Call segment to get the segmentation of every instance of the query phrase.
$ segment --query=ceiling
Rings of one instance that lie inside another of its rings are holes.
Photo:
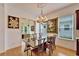
[[[68,6],[72,4],[70,3],[39,3],[41,4],[33,3],[11,3],[7,5],[11,7],[13,8],[13,7],[18,9],[19,10],[26,11],[24,13],[28,14],[32,16],[33,16],[33,18],[40,15],[41,10],[42,9],[37,7],[38,4],[40,8],[41,6],[43,10],[43,14],[47,14],[48,13],[53,12],[60,9]]]

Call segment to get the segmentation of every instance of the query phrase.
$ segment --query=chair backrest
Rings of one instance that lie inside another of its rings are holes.
[[[32,38],[30,38],[34,41],[35,41],[37,36],[35,35],[37,34],[32,34]]]
[[[39,40],[38,41],[38,50],[43,50],[44,48],[45,39],[44,38]]]
[[[31,35],[31,40],[35,47],[36,44],[36,41],[37,37],[36,33]]]
[[[52,36],[50,40],[53,45],[55,45],[56,37],[57,36],[53,36],[53,38]]]
[[[42,43],[42,47],[43,47],[45,42],[45,38],[42,38],[42,42],[40,43]]]
[[[56,37],[57,36],[52,36],[54,37],[48,37],[48,42],[55,45]]]
[[[40,38],[38,41],[38,45],[41,45],[42,40]]]
[[[25,34],[24,37],[29,43],[30,41],[30,34]]]
[[[44,49],[45,44],[45,40],[47,39],[43,38],[42,49]]]
[[[44,38],[43,38],[43,42],[44,44],[46,39]]]
[[[41,44],[42,40],[40,38],[38,41],[38,51],[41,50]]]

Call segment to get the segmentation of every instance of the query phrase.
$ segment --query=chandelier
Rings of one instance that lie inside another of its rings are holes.
[[[43,11],[43,7],[45,6],[41,4],[37,4],[37,8],[40,8],[41,10],[41,12],[40,17],[39,15],[36,19],[36,22],[41,23],[43,23],[47,21],[48,20],[46,16],[44,16]]]

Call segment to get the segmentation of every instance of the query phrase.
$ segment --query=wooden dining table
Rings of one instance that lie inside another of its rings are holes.
[[[33,49],[40,46],[38,46],[38,41],[39,39],[32,39],[30,36],[29,38],[23,39],[23,41],[25,44],[26,46],[26,44],[31,46],[30,47],[34,48]],[[43,38],[40,40],[42,40],[40,45],[43,45],[41,44],[45,43],[44,47],[44,51],[46,51],[47,45],[45,45],[50,43],[50,42],[48,38],[46,39],[47,38]],[[45,39],[45,42],[43,42],[43,39]],[[29,40],[29,41],[28,42],[28,40]],[[50,52],[49,51],[49,53],[50,53]]]

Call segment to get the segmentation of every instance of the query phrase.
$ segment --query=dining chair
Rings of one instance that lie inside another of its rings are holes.
[[[56,43],[55,45],[56,40],[56,36],[52,37],[52,41],[51,39],[53,47],[55,50],[56,48]]]
[[[37,46],[33,49],[30,51],[32,52],[36,54],[36,55],[40,55],[40,53],[43,57],[44,47],[45,39],[39,39],[38,42],[38,46]]]
[[[29,41],[25,42],[25,47],[24,52],[27,52],[27,56],[30,56],[31,54],[32,57],[32,52],[31,51],[36,47],[32,46],[35,42],[33,40],[33,44],[30,43],[32,42],[27,42]],[[31,53],[29,53],[30,50]],[[30,55],[29,55],[29,54],[30,54]]]
[[[43,38],[38,41],[39,42],[38,45],[38,55],[40,52],[43,56],[43,54],[45,50],[45,46],[44,48],[45,42],[45,38]]]
[[[34,43],[34,47],[36,44],[37,36],[36,32],[33,36]]]
[[[29,52],[27,51],[30,51],[30,49],[32,46],[30,44],[30,40],[31,42],[30,38],[30,34],[26,34],[25,39],[22,40],[25,42],[25,47],[24,52],[27,52],[27,56],[29,55]]]
[[[49,50],[49,56],[50,56],[52,52],[52,55],[55,48],[56,48],[55,44],[56,38],[56,36],[52,36],[54,37],[48,37],[47,47]]]
[[[30,34],[26,34],[26,38],[28,39],[28,42],[30,42],[30,36],[31,38]]]
[[[25,43],[25,47],[24,52],[27,52],[27,57],[29,53],[28,51],[29,51],[31,46],[29,44]]]

